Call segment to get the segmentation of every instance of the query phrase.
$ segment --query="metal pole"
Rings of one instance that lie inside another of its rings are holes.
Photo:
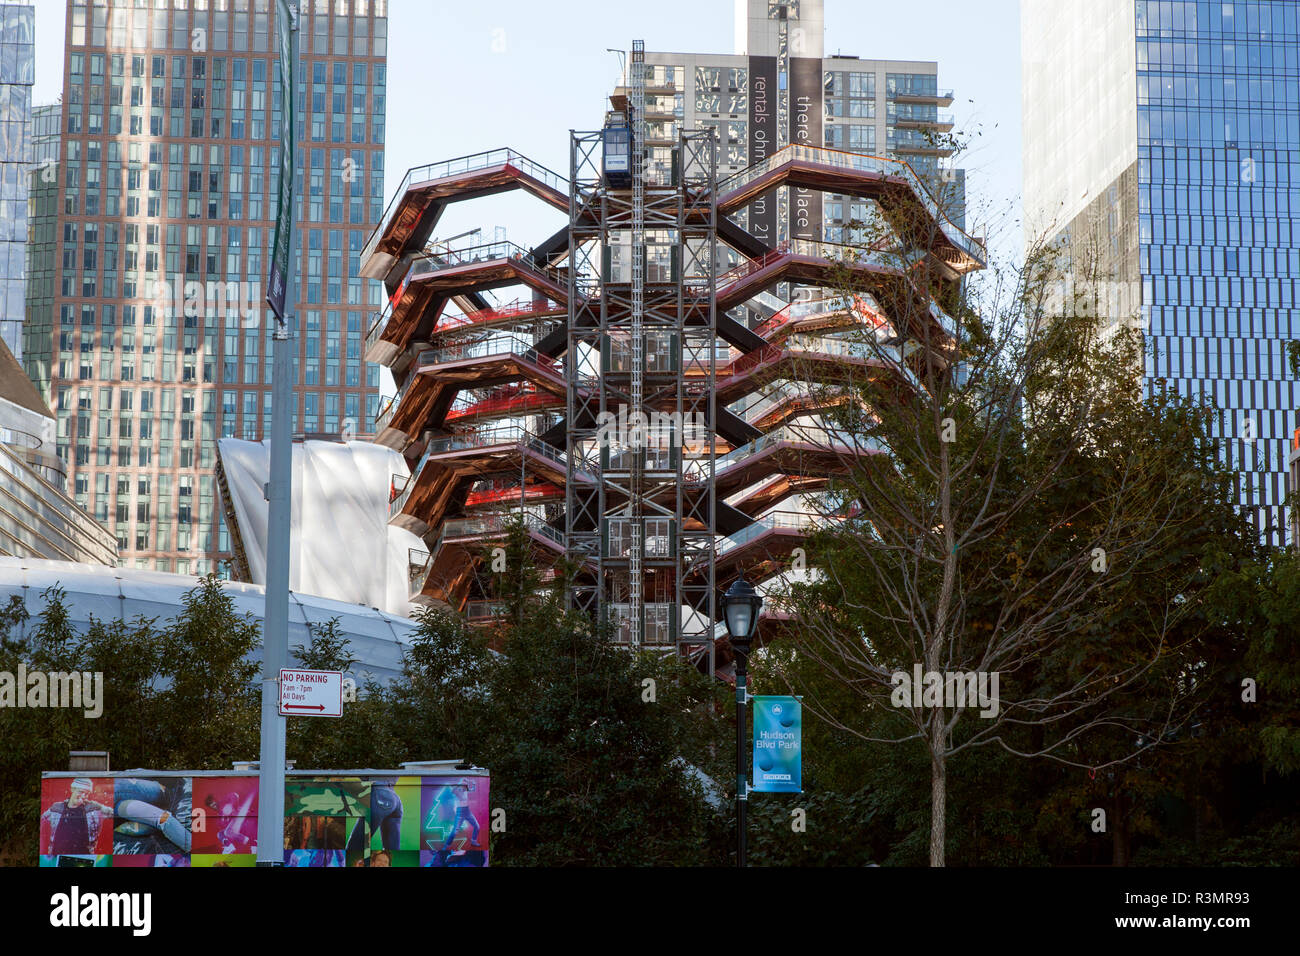
[[[736,797],[737,817],[737,867],[746,867],[746,821],[748,782],[746,745],[747,731],[747,654],[736,649],[736,682],[737,734],[736,739],[737,751],[736,755],[737,783]]]
[[[292,486],[292,420],[294,404],[292,312],[290,303],[296,306],[298,273],[294,247],[296,202],[292,180],[289,186],[290,209],[288,233],[289,267],[286,285],[286,322],[277,322],[273,332],[272,417],[269,483],[267,487],[268,518],[267,573],[265,595],[264,638],[259,779],[257,866],[283,867],[286,718],[279,714],[279,674],[287,664],[287,634]],[[294,17],[290,35],[291,90],[297,91],[299,48],[298,17]],[[298,102],[296,95],[282,97],[285,104]],[[284,122],[296,124],[297,115],[285,117]],[[291,175],[296,176],[296,156]]]

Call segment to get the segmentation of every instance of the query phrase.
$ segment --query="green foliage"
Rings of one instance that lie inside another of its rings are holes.
[[[727,865],[734,849],[734,725],[729,691],[671,657],[630,653],[561,605],[563,578],[549,594],[530,558],[526,535],[519,529],[507,538],[508,568],[494,596],[508,605],[505,623],[485,631],[442,609],[421,612],[401,678],[386,688],[364,680],[342,719],[289,721],[288,751],[302,768],[391,767],[412,759],[464,758],[492,771],[492,807],[504,810],[505,831],[490,834],[495,865]],[[1023,679],[1048,692],[1103,656],[1134,654],[1146,622],[1166,605],[1164,582],[1179,580],[1186,608],[1168,656],[1115,707],[1130,709],[1196,671],[1195,708],[1177,734],[1128,763],[1097,771],[1019,757],[997,746],[961,751],[948,763],[947,862],[951,865],[998,866],[1105,864],[1123,856],[1137,865],[1274,865],[1300,862],[1297,726],[1300,722],[1300,558],[1290,553],[1260,553],[1225,505],[1177,515],[1172,547],[1146,570],[1117,569],[1131,578],[1102,626],[1040,662]],[[116,766],[219,769],[258,750],[257,623],[238,614],[218,583],[210,579],[193,588],[171,621],[93,622],[84,635],[73,633],[63,593],[52,589],[34,621],[18,601],[0,609],[0,669],[85,670],[105,673],[104,716],[96,721],[65,710],[0,709],[0,820],[18,862],[35,863],[40,770],[64,767],[69,749],[109,750]],[[905,737],[909,729],[896,710],[866,702],[792,640],[768,645],[751,662],[754,692],[805,694],[804,794],[754,796],[749,803],[750,862],[760,866],[921,866],[929,854],[929,757],[920,739],[895,746],[862,742],[861,735]],[[1169,480],[1217,482],[1215,459],[1203,457],[1197,411],[1168,396],[1155,395],[1132,425],[1134,454],[1182,462]],[[303,666],[351,671],[357,662],[336,622],[326,622],[293,652]],[[1037,574],[1053,554],[1034,556],[1021,545],[1029,529],[1011,527],[979,561],[1001,547],[1006,567],[1025,577]],[[1119,732],[1100,735],[1086,755],[1101,762],[1132,744]],[[1093,835],[1087,827],[1090,807],[1105,807],[1118,834]],[[1104,479],[1105,461],[1078,476],[1078,495],[1091,495]],[[712,806],[691,767],[722,783],[722,807]],[[852,605],[870,599],[866,588],[837,604],[841,621],[854,622]],[[994,591],[973,603],[972,627],[1002,598]],[[1026,727],[1006,738],[1018,750],[1035,746],[1034,730]],[[1241,701],[1244,678],[1257,681],[1258,703]]]
[[[0,671],[16,672],[21,662],[30,671],[103,673],[103,714],[89,720],[82,711],[64,708],[0,709],[0,825],[11,840],[4,850],[20,862],[35,863],[41,771],[66,768],[69,750],[107,750],[116,766],[209,769],[228,769],[232,760],[257,753],[259,704],[254,679],[259,667],[245,658],[259,643],[258,624],[235,613],[233,602],[212,576],[187,593],[175,618],[164,624],[143,618],[130,622],[92,620],[84,633],[78,635],[71,624],[64,592],[56,588],[44,593],[44,609],[33,622],[19,604],[10,604],[0,621],[5,633],[0,643]],[[28,624],[28,639],[14,637],[14,626]]]
[[[683,770],[682,759],[697,765],[708,760],[707,744],[721,735],[722,723],[712,718],[711,689],[698,675],[673,659],[632,655],[548,602],[511,634],[507,655],[492,664],[486,689],[494,724],[482,737],[481,762],[493,770],[494,804],[505,809],[508,825],[496,844],[500,862],[524,865],[683,865],[710,862],[711,828],[717,824],[699,785]],[[644,699],[652,685],[655,700]]]

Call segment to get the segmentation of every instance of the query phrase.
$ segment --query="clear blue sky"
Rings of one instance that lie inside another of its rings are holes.
[[[387,132],[387,200],[408,167],[501,146],[512,147],[567,176],[569,129],[599,128],[619,61],[606,47],[628,48],[639,37],[650,50],[732,52],[734,0],[654,0],[645,4],[605,0],[390,0]],[[874,58],[938,60],[940,86],[954,88],[957,129],[971,135],[972,147],[966,158],[971,225],[988,230],[994,253],[1012,256],[1021,244],[1019,0],[826,0],[826,52]],[[509,237],[525,245],[539,241],[562,224],[560,217],[524,196],[510,195],[452,208],[439,227],[446,237],[476,226],[509,226]],[[36,104],[54,102],[61,91],[64,0],[37,0]]]

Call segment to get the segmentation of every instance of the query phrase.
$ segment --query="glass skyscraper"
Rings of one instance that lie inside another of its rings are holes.
[[[31,132],[31,97],[34,80],[34,7],[30,4],[0,3],[0,336],[17,359],[22,358],[22,331],[25,307],[24,288],[27,202],[27,173],[32,161]]]
[[[1137,319],[1148,334],[1147,388],[1162,380],[1183,395],[1201,397],[1216,410],[1216,430],[1226,460],[1240,470],[1240,503],[1264,536],[1279,542],[1284,537],[1289,442],[1299,389],[1287,366],[1285,343],[1300,336],[1300,5],[1292,0],[1023,0],[1025,205],[1030,239],[1056,240],[1074,256],[1087,251],[1110,281],[1095,301],[1113,320]]]
[[[217,502],[216,440],[225,436],[259,440],[270,433],[271,314],[264,304],[275,204],[280,126],[275,4],[270,0],[67,0],[66,50],[57,169],[57,198],[48,343],[52,399],[74,499],[114,532],[124,565],[185,573],[224,572],[231,545]],[[365,434],[377,411],[378,368],[363,363],[363,337],[382,300],[382,285],[357,275],[358,254],[382,212],[388,0],[300,0],[298,244],[296,434]]]
[[[51,403],[53,300],[56,286],[59,197],[58,161],[62,111],[60,104],[34,106],[32,113],[32,165],[28,174],[26,274],[25,281],[26,309],[23,331],[22,361],[24,369],[47,403]]]

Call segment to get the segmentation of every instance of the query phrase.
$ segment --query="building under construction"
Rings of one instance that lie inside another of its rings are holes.
[[[602,130],[572,134],[567,177],[504,149],[411,169],[362,254],[363,275],[385,280],[391,303],[368,333],[366,358],[390,367],[399,391],[375,423],[376,441],[402,451],[412,469],[394,484],[390,520],[424,537],[429,550],[412,558],[412,599],[447,605],[477,621],[494,617],[487,563],[511,520],[522,517],[540,566],[566,555],[577,567],[569,602],[613,623],[618,640],[636,648],[676,649],[710,673],[726,673],[729,655],[718,611],[718,594],[741,573],[758,583],[781,572],[817,518],[799,503],[854,465],[853,456],[880,454],[869,442],[840,440],[819,418],[836,384],[879,376],[887,388],[907,388],[906,364],[930,361],[953,328],[946,314],[964,274],[983,265],[983,249],[946,219],[920,177],[904,162],[792,142],[739,172],[719,178],[716,129],[679,129],[672,143],[649,135],[656,101],[668,95],[636,44]],[[764,241],[745,228],[757,203],[818,192],[874,203],[899,247],[875,250],[792,236]],[[568,224],[534,249],[501,242],[457,246],[435,240],[439,220],[449,204],[519,189],[567,214]],[[759,637],[780,633],[782,613],[768,607]],[[898,362],[879,362],[880,349],[891,349]]]

